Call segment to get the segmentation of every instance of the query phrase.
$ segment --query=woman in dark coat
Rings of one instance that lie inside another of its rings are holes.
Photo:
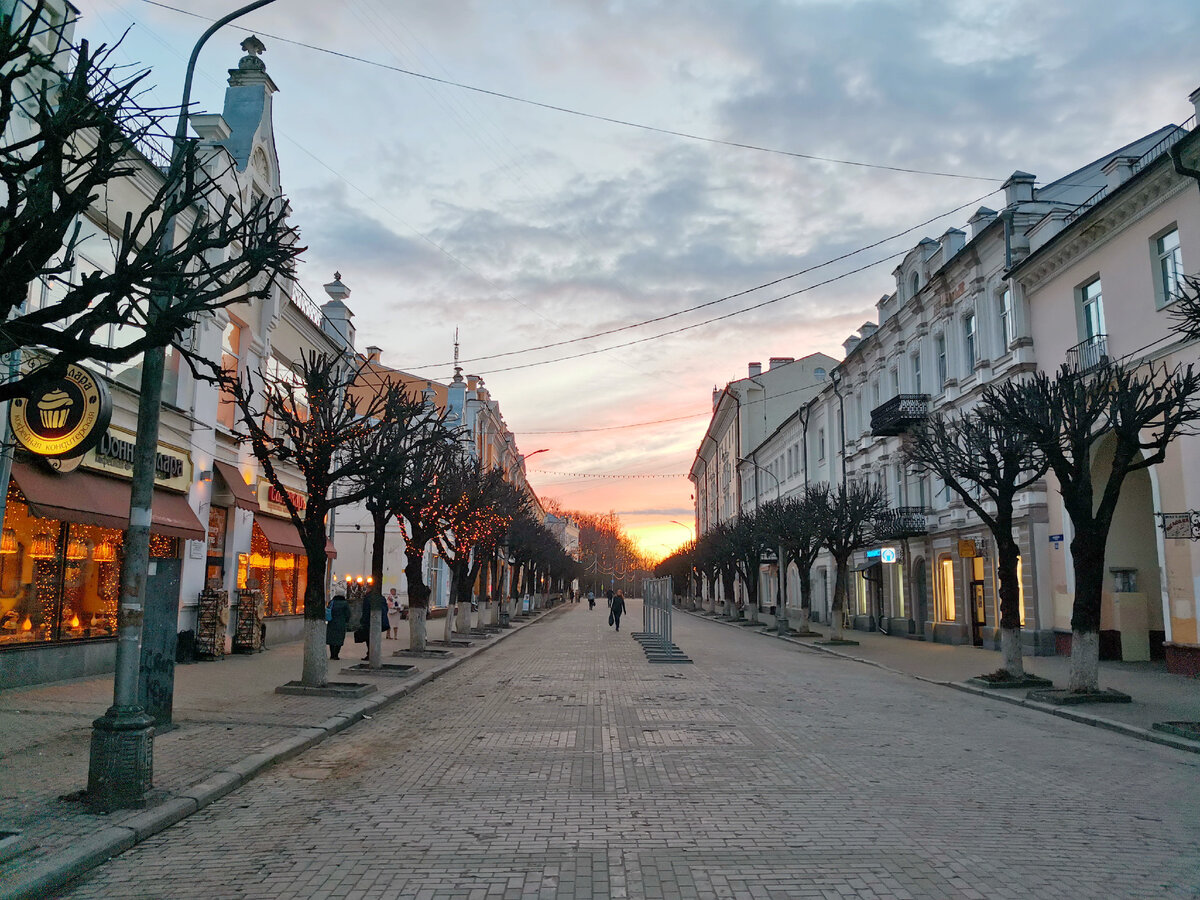
[[[625,599],[622,592],[618,591],[611,601],[611,614],[614,620],[616,631],[620,631],[620,619],[626,608],[625,603]]]
[[[344,595],[338,594],[331,599],[327,619],[327,636],[326,641],[329,647],[331,659],[339,659],[340,652],[345,640],[349,622],[350,610],[349,606]]]

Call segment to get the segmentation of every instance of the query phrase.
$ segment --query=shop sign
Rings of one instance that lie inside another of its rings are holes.
[[[35,390],[29,398],[17,398],[10,403],[10,422],[15,438],[30,452],[44,457],[73,458],[83,455],[100,440],[111,418],[111,402],[106,386],[102,380],[82,366],[70,365],[65,375]]]
[[[84,467],[124,477],[131,477],[136,437],[134,433],[125,429],[113,426],[105,431],[95,447],[87,453],[82,462]],[[188,451],[161,443],[157,445],[155,457],[155,485],[159,487],[185,492],[189,489],[192,477],[192,465]]]
[[[976,541],[972,539],[958,540],[958,554],[960,558],[973,558],[979,555],[977,550]]]
[[[897,551],[895,547],[882,547],[880,550],[880,562],[887,564],[894,564],[897,560]]]
[[[264,479],[259,482],[258,499],[260,507],[265,511],[285,518],[290,515],[285,499],[278,489],[268,480]],[[307,503],[307,497],[304,493],[288,490],[287,494],[298,513],[303,513]]]

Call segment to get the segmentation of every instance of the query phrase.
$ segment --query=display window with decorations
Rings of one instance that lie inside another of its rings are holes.
[[[259,590],[263,593],[265,616],[303,615],[304,610],[304,595],[307,582],[307,557],[293,548],[270,541],[259,520],[255,520],[252,533],[250,552],[239,554],[237,587],[241,589]],[[287,526],[294,533],[295,529],[287,522]]]
[[[120,529],[36,516],[18,487],[10,483],[0,538],[0,647],[111,638],[115,633],[124,534]],[[174,537],[151,535],[151,559],[179,559],[179,541]]]

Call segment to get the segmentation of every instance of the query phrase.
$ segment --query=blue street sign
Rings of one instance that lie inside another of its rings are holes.
[[[1049,541],[1051,542],[1058,543],[1064,540],[1064,534],[1054,534],[1049,536]]]

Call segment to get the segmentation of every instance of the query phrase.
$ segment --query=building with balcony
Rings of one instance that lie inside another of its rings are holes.
[[[1194,116],[1180,126],[1170,125],[1106,158],[1097,189],[1066,216],[1046,215],[1028,230],[1029,250],[1014,260],[1010,281],[1026,309],[1037,340],[1038,367],[1052,372],[1065,363],[1073,372],[1100,374],[1109,361],[1169,366],[1198,364],[1198,343],[1182,338],[1172,323],[1173,303],[1183,286],[1182,275],[1200,272],[1200,141]],[[1171,444],[1163,462],[1130,475],[1124,482],[1108,543],[1101,620],[1101,657],[1135,660],[1162,657],[1173,672],[1200,674],[1200,544],[1189,523],[1200,506],[1200,439],[1189,432]],[[1070,552],[1071,526],[1050,476],[1046,513],[1051,531],[1063,536],[1062,548],[1049,554],[1045,604],[1048,622],[1061,640],[1068,640],[1075,587]],[[1103,440],[1094,452],[1099,476],[1105,478],[1111,447]],[[1189,96],[1195,112],[1200,112],[1200,89]]]

